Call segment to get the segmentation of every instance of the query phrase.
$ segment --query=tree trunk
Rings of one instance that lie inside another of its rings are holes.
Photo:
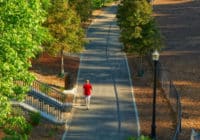
[[[140,56],[140,71],[143,70],[143,56]]]
[[[61,76],[64,76],[64,53],[62,48],[61,53]]]
[[[141,77],[144,75],[143,62],[143,56],[141,54],[140,58],[139,62],[140,60],[139,65],[138,76]]]

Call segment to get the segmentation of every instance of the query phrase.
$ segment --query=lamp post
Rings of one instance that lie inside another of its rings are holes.
[[[157,65],[159,58],[159,54],[157,50],[155,50],[152,54],[152,58],[154,62],[154,80],[153,95],[153,107],[152,105],[153,109],[152,114],[152,119],[151,132],[151,136],[153,140],[156,140],[156,96],[157,80]]]

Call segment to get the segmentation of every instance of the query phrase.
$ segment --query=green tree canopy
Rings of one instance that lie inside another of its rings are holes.
[[[41,4],[40,0],[1,0],[0,3],[0,113],[0,127],[6,122],[7,118],[11,111],[10,100],[22,100],[26,94],[25,94],[29,88],[30,85],[34,78],[29,72],[28,70],[31,65],[30,60],[32,58],[41,50],[41,44],[48,36],[48,32],[45,28],[41,26],[45,19],[45,11],[41,8]],[[27,84],[27,86],[22,86],[19,81]]]
[[[94,8],[101,8],[104,4],[105,0],[92,0],[93,9]]]
[[[149,54],[152,50],[156,49],[160,49],[162,45],[161,40],[161,36],[157,28],[156,27],[154,18],[152,16],[152,8],[150,4],[145,0],[123,0],[120,4],[117,12],[118,24],[120,26],[121,32],[120,40],[123,42],[124,46],[124,50],[127,52],[135,52],[141,55]]]
[[[74,8],[79,16],[80,16],[81,20],[81,22],[86,22],[91,16],[93,8],[92,1],[90,0],[69,0],[69,2],[70,6]]]
[[[60,53],[62,57],[61,66],[61,74],[65,73],[64,72],[63,63],[63,53],[64,51],[72,53],[80,52],[83,48],[85,43],[84,38],[85,36],[84,31],[81,26],[81,22],[80,18],[74,10],[68,6],[67,2],[62,0],[58,0],[56,1],[52,1],[52,6],[49,10],[48,18],[46,22],[45,21],[45,26],[48,27],[51,34],[54,38],[54,40],[46,45],[46,50],[51,54],[52,54],[56,55]]]

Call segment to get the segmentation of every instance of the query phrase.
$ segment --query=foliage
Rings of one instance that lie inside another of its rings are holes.
[[[119,1],[117,0],[105,0],[105,3],[111,3],[109,2]]]
[[[5,123],[5,117],[6,119],[9,114],[11,110],[11,106],[9,102],[8,103],[8,98],[4,96],[1,96],[0,94],[0,113],[1,111],[0,116],[0,126],[3,126],[3,123]]]
[[[84,39],[83,41],[84,36],[84,32],[81,26],[80,18],[72,8],[70,8],[66,2],[62,0],[57,0],[59,1],[52,1],[52,5],[49,11],[47,21],[46,19],[45,26],[47,27],[54,38],[54,41],[49,44],[47,45],[49,45],[47,49],[50,53],[55,54],[61,53],[59,52],[63,50],[64,50],[68,52],[78,52],[83,49],[82,48],[84,44]]]
[[[79,16],[80,16],[81,20],[81,22],[86,22],[89,18],[90,16],[91,18],[92,10],[92,1],[90,0],[69,0],[69,2],[70,6],[74,8]]]
[[[28,136],[26,135],[21,136],[16,134],[11,136],[6,136],[1,140],[28,140]]]
[[[113,2],[114,1],[118,1],[116,0],[92,0],[93,9],[101,8],[102,7],[107,3]]]
[[[130,137],[126,140],[151,140],[149,137],[145,136],[141,135],[143,136],[141,136],[137,138],[133,137]]]
[[[50,129],[49,133],[48,131],[48,136],[51,137],[54,135],[55,135],[56,131],[54,129]]]
[[[114,1],[118,1],[116,0],[68,0],[69,3],[72,8],[73,6],[73,10],[74,8],[75,10],[80,17],[81,18],[81,22],[85,22],[91,17],[92,11],[92,10],[97,9],[103,7],[105,3],[113,2]]]
[[[43,9],[47,12],[51,5],[51,1],[50,3],[51,0],[41,0],[41,4],[42,8]]]
[[[49,93],[50,89],[48,85],[46,84],[40,84],[39,88],[42,93],[47,94]]]
[[[25,115],[25,113],[21,107],[17,106],[12,106],[11,111],[11,115],[14,116],[21,116]]]
[[[23,126],[16,129],[20,134],[24,132],[29,131],[29,127],[21,116],[20,118],[11,116],[11,109],[10,100],[23,100],[26,94],[25,94],[29,89],[29,87],[34,78],[30,73],[28,69],[31,66],[30,59],[34,57],[38,52],[42,50],[40,46],[44,40],[49,37],[48,30],[40,25],[45,21],[46,12],[41,7],[40,0],[33,0],[29,1],[25,0],[1,0],[0,3],[0,113],[0,126],[5,126],[6,131],[11,132],[14,136],[16,132],[14,128],[18,126]],[[23,86],[16,81],[20,81],[27,84]]]
[[[93,8],[97,9],[95,8],[100,8],[104,5],[104,1],[106,0],[92,0],[93,6]]]
[[[60,53],[62,57],[61,66],[61,71],[62,75],[64,73],[63,60],[63,53],[64,51],[74,53],[79,52],[83,49],[85,41],[84,42],[84,38],[85,36],[84,31],[81,26],[81,22],[80,18],[76,13],[68,4],[65,0],[58,0],[56,1],[52,1],[52,5],[48,13],[48,17],[44,25],[49,28],[49,30],[54,39],[52,42],[47,42],[45,45],[46,51],[50,53],[51,54],[56,55]]]
[[[124,50],[127,52],[135,52],[139,54],[139,55],[143,55],[147,54],[156,49],[160,49],[162,45],[161,35],[156,27],[155,21],[153,17],[152,16],[152,8],[150,4],[145,0],[122,0],[119,6],[117,14],[118,22],[119,28],[120,26],[121,32],[120,41],[122,41],[124,45]]]
[[[4,130],[6,134],[11,135],[6,138],[12,137],[13,139],[13,137],[17,139],[18,138],[27,138],[27,135],[31,132],[32,128],[32,126],[26,121],[24,117],[19,116],[16,116],[12,117],[6,119],[6,124],[4,126]]]
[[[38,125],[39,124],[41,120],[41,116],[39,112],[31,112],[30,117],[31,124],[36,125]]]

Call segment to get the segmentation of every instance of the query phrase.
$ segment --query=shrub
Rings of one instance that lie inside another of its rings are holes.
[[[123,42],[124,46],[124,51],[132,53],[134,52],[142,56],[149,54],[152,51],[156,49],[160,50],[162,46],[162,40],[161,35],[159,31],[156,27],[155,19],[152,15],[152,6],[145,0],[122,0],[118,8],[117,16],[118,22],[118,24],[121,30],[120,41]]]
[[[74,7],[74,8],[80,17],[81,18],[81,22],[84,22],[88,20],[92,13],[92,1],[90,0],[69,0],[69,2],[70,6]]]
[[[30,120],[32,125],[38,125],[39,124],[41,120],[41,116],[39,112],[32,112],[30,115]]]
[[[23,135],[15,134],[10,136],[6,136],[1,140],[28,140],[28,136],[27,135]]]
[[[94,9],[99,8],[101,8],[104,4],[104,0],[95,0],[91,1],[93,2],[93,7]]]
[[[31,131],[32,130],[32,126],[28,123],[24,117],[20,116],[14,116],[16,117],[9,118],[6,120],[6,124],[4,126],[4,132],[9,136],[7,136],[3,139],[10,140],[22,140],[20,139],[26,140],[28,139],[28,135]]]
[[[48,94],[48,93],[50,89],[47,84],[40,84],[40,87],[39,88],[42,93],[47,94]]]
[[[147,136],[145,136],[141,135],[141,136],[137,138],[133,137],[130,137],[126,140],[150,140],[152,139]]]

